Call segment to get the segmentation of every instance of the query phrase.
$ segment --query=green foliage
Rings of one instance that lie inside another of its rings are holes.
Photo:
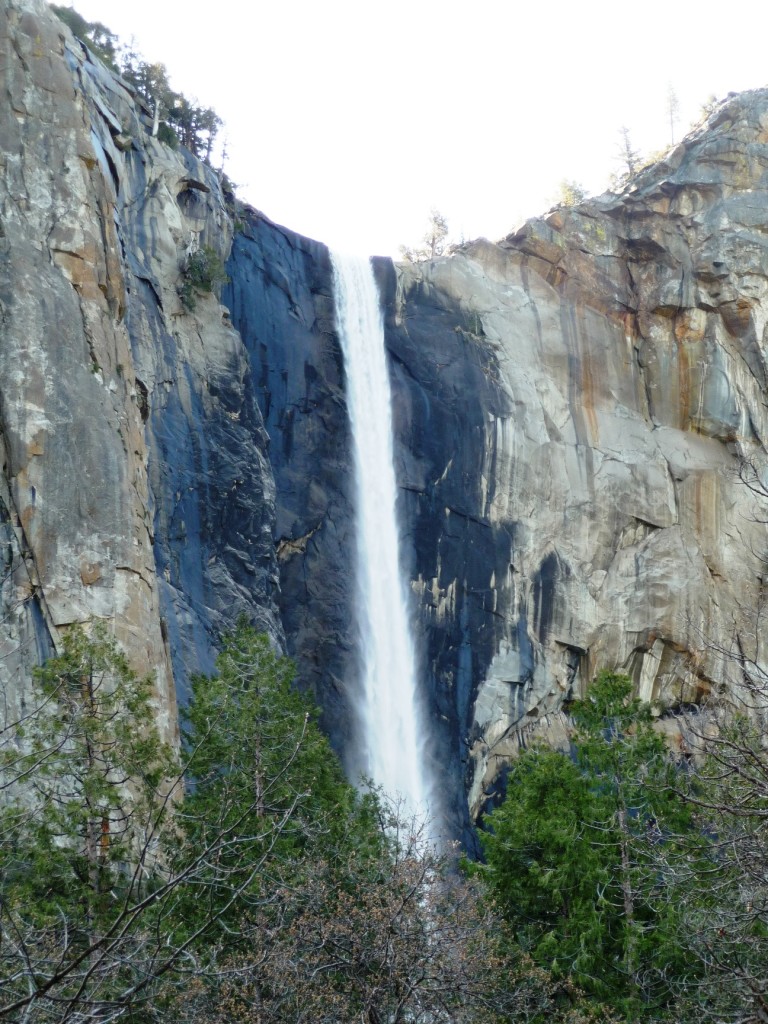
[[[505,804],[491,816],[492,831],[483,835],[482,840],[495,893],[508,918],[517,926],[518,941],[540,962],[545,963],[558,974],[588,973],[590,965],[583,958],[602,955],[603,940],[601,909],[595,901],[596,886],[608,882],[609,872],[603,848],[585,841],[585,833],[592,809],[592,796],[587,778],[567,756],[553,750],[535,749],[522,756],[510,774]]]
[[[230,954],[241,948],[257,914],[259,921],[274,921],[280,885],[295,887],[320,857],[331,861],[342,852],[354,850],[361,863],[380,852],[382,837],[378,827],[376,800],[361,796],[346,782],[339,762],[317,723],[317,708],[293,687],[294,663],[274,652],[267,637],[241,621],[234,632],[224,637],[214,677],[197,676],[192,679],[192,701],[182,716],[187,759],[188,794],[176,821],[178,829],[173,857],[179,858],[176,870],[181,870],[190,850],[217,848],[215,867],[200,869],[199,880],[207,896],[204,905],[193,888],[180,894],[175,914],[178,939],[185,939],[208,921],[207,941],[220,934]],[[219,836],[238,838],[220,843]]]
[[[586,189],[579,183],[573,180],[564,179],[559,183],[557,196],[555,200],[555,205],[559,206],[572,207],[577,206],[586,200],[588,193]]]
[[[182,283],[179,291],[184,307],[190,311],[194,311],[196,304],[195,293],[211,293],[218,287],[228,281],[224,266],[217,252],[211,246],[204,246],[189,255],[182,270]]]
[[[133,51],[123,50],[121,69],[122,77],[131,84],[144,103],[153,114],[155,123],[153,129],[158,139],[175,149],[181,144],[203,160],[210,160],[212,150],[217,134],[223,123],[214,110],[199,105],[171,88],[165,64],[159,63],[148,63]]]
[[[434,207],[430,212],[426,230],[418,247],[400,245],[400,252],[403,258],[410,262],[421,262],[437,258],[444,254],[449,230],[446,218]]]
[[[226,942],[231,953],[241,947],[255,914],[274,921],[273,908],[284,902],[281,885],[298,885],[319,856],[332,863],[342,849],[363,864],[386,849],[373,797],[361,799],[344,780],[341,768],[316,724],[316,710],[292,688],[293,665],[273,652],[267,639],[243,623],[223,643],[216,677],[194,679],[193,703],[185,715],[187,797],[183,801],[179,763],[156,733],[149,680],[138,679],[113,641],[99,628],[89,637],[75,629],[66,636],[63,652],[38,671],[32,712],[2,732],[0,775],[6,798],[0,808],[0,1016],[25,1011],[28,1020],[68,1019],[73,1014],[94,1017],[168,998],[182,964],[192,957],[203,971]]]
[[[6,982],[5,999],[45,1000],[47,991],[64,1001],[74,999],[85,974],[92,979],[100,1003],[109,1002],[117,990],[135,985],[142,968],[130,910],[148,899],[156,838],[167,822],[168,799],[179,769],[170,749],[160,741],[154,722],[150,682],[134,675],[116,644],[99,626],[89,638],[78,628],[67,633],[62,652],[37,671],[33,710],[21,721],[9,725],[2,733],[0,769],[4,799],[0,807],[0,890],[0,978]],[[136,961],[121,960],[105,975],[102,957],[116,929],[120,927]]]
[[[107,880],[113,866],[129,862],[156,802],[162,798],[163,785],[179,770],[169,748],[160,741],[154,722],[150,680],[136,677],[114,640],[98,625],[89,638],[79,629],[73,629],[65,636],[62,654],[48,661],[36,674],[37,711],[25,728],[16,730],[15,739],[26,744],[26,752],[17,754],[14,745],[3,749],[0,765],[5,781],[17,784],[31,778],[33,798],[27,822],[46,849],[58,849],[55,859],[65,863],[86,887],[93,885],[92,866]]]
[[[178,149],[179,145],[179,138],[173,127],[165,122],[160,122],[157,136],[158,140],[174,150]]]
[[[182,94],[173,94],[167,102],[166,117],[178,137],[181,144],[206,160],[210,159],[213,142],[222,124],[221,120],[212,108],[205,108],[188,99]]]
[[[631,682],[624,676],[602,673],[572,711],[577,730],[575,759],[556,751],[535,748],[523,754],[510,772],[505,802],[489,819],[490,831],[481,837],[488,864],[481,869],[523,948],[556,976],[571,977],[592,996],[620,1007],[631,1020],[656,1011],[673,999],[672,979],[691,973],[676,942],[678,914],[667,880],[676,862],[701,854],[702,842],[695,836],[690,809],[674,788],[675,768],[659,735],[652,728],[651,709],[631,696]]]
[[[165,65],[161,63],[147,63],[139,54],[132,51],[123,50],[121,68],[122,77],[131,84],[154,117],[153,131],[159,140],[175,149],[182,145],[204,160],[209,161],[215,139],[223,123],[214,110],[199,105],[171,87]]]
[[[51,4],[51,8],[61,21],[67,25],[75,36],[88,46],[99,59],[113,71],[118,72],[117,57],[118,40],[116,35],[100,22],[89,22],[72,8],[59,5]]]
[[[195,676],[192,681],[192,701],[183,716],[184,739],[188,751],[187,774],[192,783],[185,805],[185,819],[192,821],[216,821],[217,827],[237,826],[254,834],[265,831],[265,822],[292,821],[278,842],[283,852],[293,855],[308,842],[349,827],[349,818],[357,802],[355,791],[346,781],[338,761],[317,723],[317,709],[307,697],[293,688],[294,667],[290,659],[275,654],[267,638],[241,621],[236,630],[223,638],[215,677]]]
[[[184,716],[186,794],[182,800],[178,762],[156,734],[149,681],[138,679],[104,630],[69,632],[62,653],[39,670],[32,711],[2,731],[0,770],[6,797],[0,816],[0,1016],[30,1024],[129,1018],[137,1024],[165,1018],[183,1024],[299,1021],[333,1024],[341,1020],[380,1021],[450,1020],[456,1024],[551,1020],[574,1024],[608,1019],[573,1007],[577,996],[519,952],[482,893],[456,875],[451,862],[426,848],[417,823],[407,821],[375,794],[362,797],[350,787],[317,724],[317,711],[293,686],[293,665],[273,651],[267,638],[243,622],[223,640],[215,677],[195,677],[192,702]]]
[[[180,144],[205,161],[210,161],[215,140],[223,122],[212,108],[206,108],[171,88],[165,64],[147,62],[133,49],[120,44],[118,37],[100,22],[89,22],[73,8],[51,4],[52,9],[80,40],[113,71],[120,74],[134,89],[153,116],[152,134],[175,150]]]

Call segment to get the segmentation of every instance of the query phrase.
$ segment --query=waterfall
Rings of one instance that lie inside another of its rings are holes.
[[[337,327],[345,361],[348,409],[353,442],[356,491],[357,613],[362,671],[359,706],[363,771],[388,794],[403,799],[407,813],[426,815],[431,791],[426,778],[426,735],[420,722],[415,649],[408,616],[409,596],[400,565],[392,429],[391,398],[379,297],[370,261],[333,253],[332,257]]]

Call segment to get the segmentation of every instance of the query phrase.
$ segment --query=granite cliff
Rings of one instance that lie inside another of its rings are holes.
[[[4,100],[0,114],[0,215],[1,407],[3,455],[2,514],[6,556],[3,590],[2,658],[7,692],[20,696],[31,665],[57,645],[60,631],[73,623],[107,618],[138,669],[155,675],[159,713],[171,735],[176,729],[175,682],[183,688],[190,669],[211,668],[212,638],[241,610],[283,642],[273,600],[278,577],[272,541],[274,489],[266,455],[267,439],[252,394],[247,353],[215,296],[199,295],[194,313],[184,307],[180,295],[185,259],[192,250],[208,244],[224,259],[231,244],[232,224],[214,172],[184,150],[173,151],[150,136],[151,118],[125,84],[102,67],[41,2],[4,3],[0,23]]]
[[[376,260],[391,361],[399,481],[433,755],[452,781],[444,809],[457,833],[482,809],[506,763],[532,729],[560,735],[562,704],[602,666],[627,671],[642,695],[687,704],[730,681],[733,651],[757,658],[765,549],[762,501],[738,476],[765,452],[768,287],[768,90],[728,98],[710,119],[624,189],[530,222],[501,242],[474,241],[447,258],[411,266]],[[0,669],[10,704],[23,700],[29,673],[71,623],[107,618],[137,667],[154,672],[159,716],[173,735],[176,698],[193,668],[209,669],[217,632],[242,611],[297,657],[302,684],[314,690],[336,748],[349,753],[355,741],[349,698],[355,675],[350,461],[342,360],[335,332],[328,250],[246,209],[234,217],[212,169],[150,137],[151,120],[126,84],[104,70],[38,0],[10,0],[0,13],[5,101],[0,110],[0,410],[3,462],[0,508],[5,552]],[[202,295],[192,312],[179,299],[185,258],[201,244],[228,258],[229,282],[220,299]]]

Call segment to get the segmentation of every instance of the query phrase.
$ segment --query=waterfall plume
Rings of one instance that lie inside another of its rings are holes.
[[[379,296],[370,260],[332,253],[337,328],[344,356],[347,381],[347,400],[354,451],[356,507],[355,511],[357,599],[356,603],[362,677],[358,705],[362,770],[386,793],[403,801],[408,813],[426,817],[430,804],[426,734],[421,722],[416,656],[409,614],[409,592],[401,570],[400,541],[397,518],[390,387]]]

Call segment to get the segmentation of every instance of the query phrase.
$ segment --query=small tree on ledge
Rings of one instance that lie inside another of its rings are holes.
[[[448,233],[448,224],[446,219],[436,208],[432,208],[428,222],[427,228],[422,238],[422,245],[417,247],[400,246],[400,252],[403,258],[410,262],[420,262],[434,259],[442,255],[445,251],[445,244]]]

